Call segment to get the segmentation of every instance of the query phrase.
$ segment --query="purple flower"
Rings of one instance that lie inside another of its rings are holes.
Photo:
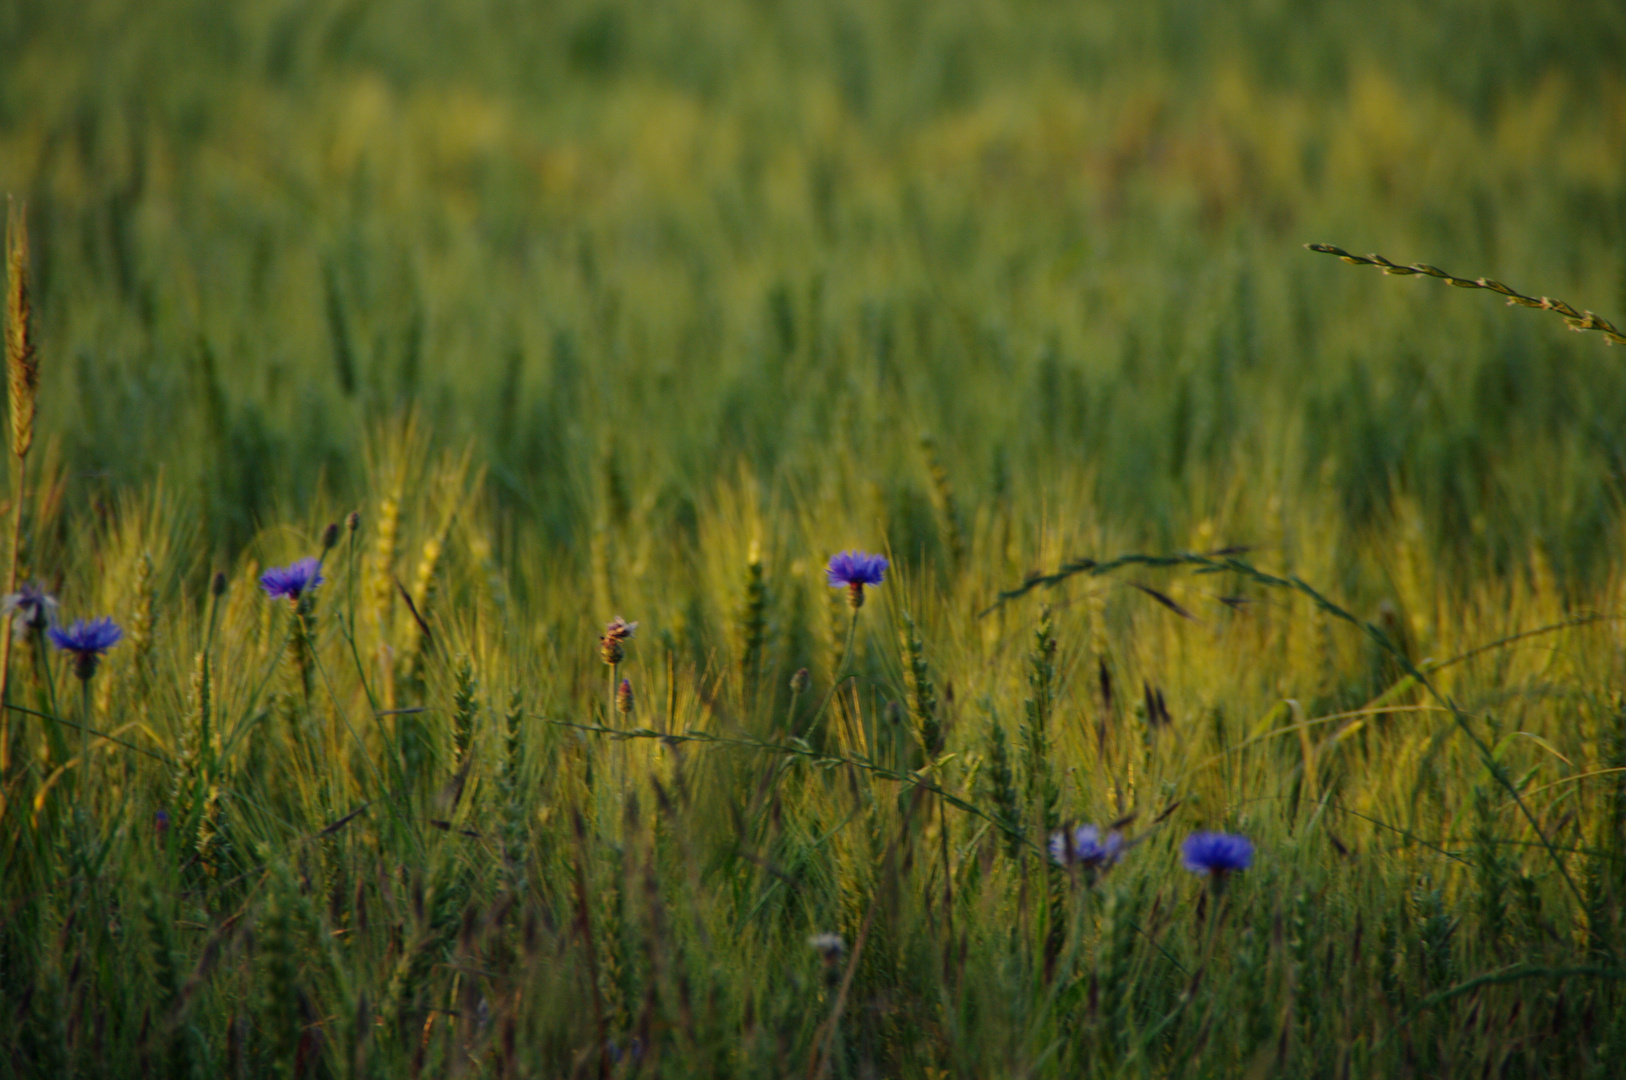
[[[57,607],[57,600],[36,585],[30,583],[20,586],[17,592],[6,595],[0,602],[0,612],[13,615],[14,634],[21,640],[30,632],[43,631],[54,621],[54,614]]]
[[[835,588],[846,587],[848,591],[848,604],[856,610],[861,607],[864,601],[863,587],[882,584],[889,562],[885,556],[856,551],[844,551],[830,558],[827,568],[827,579],[830,586]]]
[[[121,640],[123,630],[109,617],[104,616],[89,622],[77,619],[69,628],[52,627],[48,632],[49,639],[57,648],[73,655],[75,675],[82,680],[89,680],[94,674],[101,654]]]
[[[1071,851],[1068,850],[1068,837],[1064,831],[1057,831],[1050,837],[1049,850],[1053,861],[1064,866],[1074,865],[1086,868],[1105,868],[1116,862],[1122,853],[1123,841],[1121,834],[1115,831],[1111,832],[1103,839],[1096,825],[1085,824],[1078,827],[1072,835]]]
[[[1183,864],[1188,870],[1204,876],[1211,875],[1221,878],[1228,873],[1247,869],[1253,857],[1254,847],[1251,841],[1241,835],[1200,831],[1189,836],[1183,844]]]
[[[286,567],[268,569],[260,578],[260,584],[270,598],[285,598],[296,602],[305,590],[315,588],[325,581],[321,574],[321,560],[315,556],[296,561]]]

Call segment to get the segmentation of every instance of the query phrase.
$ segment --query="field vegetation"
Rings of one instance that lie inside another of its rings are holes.
[[[8,239],[9,428],[0,569],[13,581],[0,734],[0,1069],[20,1076],[1615,1077],[1626,1054],[1626,355],[1605,336],[1421,274],[1395,277],[1303,249],[1319,241],[1557,297],[1626,326],[1626,10],[1617,3],[1000,0],[440,1],[16,0],[0,7],[0,187],[14,196]]]

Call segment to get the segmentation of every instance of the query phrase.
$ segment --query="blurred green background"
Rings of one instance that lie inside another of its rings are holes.
[[[647,527],[684,529],[699,497],[743,470],[773,491],[872,491],[879,525],[905,557],[932,542],[919,435],[930,433],[967,514],[1012,498],[1032,507],[1082,502],[1132,541],[1180,547],[1204,521],[1226,541],[1259,541],[1263,515],[1331,496],[1353,538],[1405,516],[1452,568],[1504,567],[1536,542],[1568,588],[1585,588],[1611,550],[1626,449],[1626,356],[1542,313],[1503,309],[1494,297],[1348,268],[1299,246],[1317,240],[1491,278],[1626,317],[1626,9],[1617,3],[1045,2],[340,2],[24,2],[0,6],[0,187],[29,201],[44,355],[44,429],[59,438],[70,507],[95,507],[114,489],[164,480],[198,516],[217,555],[238,551],[264,521],[363,489],[369,432],[415,408],[441,445],[473,443],[505,520],[569,553],[617,498]]]

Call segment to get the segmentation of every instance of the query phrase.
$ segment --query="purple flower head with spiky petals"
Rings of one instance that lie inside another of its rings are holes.
[[[1189,870],[1200,875],[1222,878],[1228,873],[1248,869],[1254,853],[1254,845],[1248,838],[1239,835],[1215,832],[1200,831],[1188,836],[1183,845],[1183,864]]]
[[[105,616],[88,622],[77,620],[68,628],[52,627],[48,632],[49,639],[57,648],[72,655],[75,675],[82,680],[89,680],[94,674],[101,654],[121,640],[123,630],[109,617]]]
[[[1057,831],[1050,837],[1049,850],[1053,861],[1062,866],[1077,866],[1089,869],[1109,867],[1120,858],[1123,848],[1123,839],[1120,833],[1112,831],[1103,838],[1095,825],[1085,824],[1077,827],[1071,838],[1071,850],[1068,849],[1068,835],[1063,831]]]
[[[321,573],[321,560],[316,557],[307,557],[284,567],[268,569],[260,578],[260,584],[270,598],[285,598],[297,602],[306,590],[313,589],[323,583],[324,579]]]
[[[863,590],[866,585],[874,586],[882,583],[890,561],[885,556],[856,551],[844,551],[830,558],[826,572],[829,585],[835,588],[845,587],[848,591],[848,603],[855,610],[863,606],[864,600]]]

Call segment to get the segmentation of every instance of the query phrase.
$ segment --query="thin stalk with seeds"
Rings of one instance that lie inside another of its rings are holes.
[[[1564,301],[1544,296],[1540,297],[1527,296],[1498,281],[1482,277],[1474,279],[1462,278],[1428,264],[1417,263],[1404,265],[1395,263],[1378,254],[1358,256],[1330,244],[1311,243],[1304,246],[1313,252],[1334,255],[1346,263],[1379,267],[1385,275],[1402,276],[1423,275],[1443,280],[1454,287],[1487,290],[1507,298],[1507,304],[1552,311],[1559,314],[1573,331],[1600,331],[1609,344],[1626,344],[1626,334],[1607,320],[1590,311],[1579,311]]]

